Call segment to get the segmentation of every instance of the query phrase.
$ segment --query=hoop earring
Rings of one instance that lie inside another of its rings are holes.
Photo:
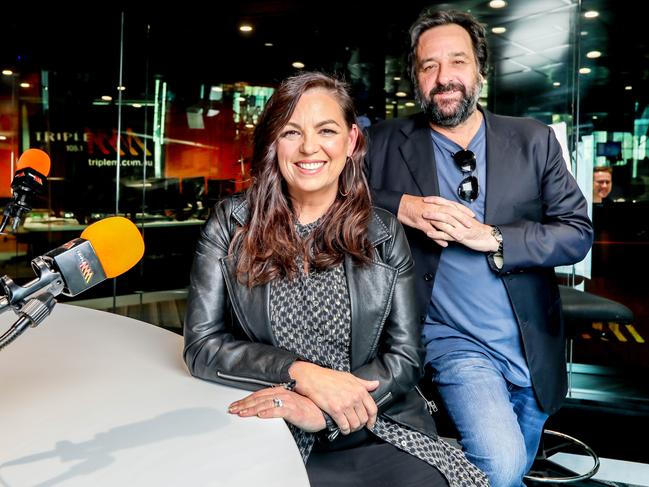
[[[352,169],[353,173],[352,178],[352,182],[349,184],[345,185],[341,183],[339,186],[339,192],[341,196],[346,197],[348,196],[350,192],[356,178],[356,171],[353,159],[349,156],[347,156],[346,163],[347,164],[351,164]],[[347,190],[343,192],[342,189],[343,186],[348,186]]]

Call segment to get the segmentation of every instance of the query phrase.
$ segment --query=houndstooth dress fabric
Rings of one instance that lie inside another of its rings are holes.
[[[272,330],[279,346],[298,354],[305,360],[322,366],[341,371],[350,371],[351,309],[344,267],[340,264],[323,271],[312,270],[306,275],[300,260],[300,276],[293,280],[283,279],[271,283],[270,313]],[[488,486],[488,480],[480,470],[468,461],[462,452],[440,439],[435,440],[395,422],[384,416],[379,416],[372,432],[381,439],[437,468],[447,480],[451,487]],[[288,424],[306,464],[315,440],[315,436]],[[318,221],[307,225],[296,224],[299,237],[305,238],[318,225]]]

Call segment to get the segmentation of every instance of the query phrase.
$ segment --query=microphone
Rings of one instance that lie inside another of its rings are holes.
[[[123,274],[139,262],[144,253],[144,242],[139,230],[134,223],[123,217],[116,216],[103,219],[87,227],[80,236],[53,250],[32,260],[31,264],[37,278],[23,286],[16,285],[8,275],[0,278],[1,291],[4,295],[0,300],[0,313],[10,306],[21,316],[8,331],[0,337],[0,350],[17,338],[29,326],[34,327],[41,323],[51,312],[57,301],[53,298],[59,294],[74,296],[108,279]]]
[[[42,294],[74,296],[106,280],[124,273],[134,266],[144,255],[144,242],[139,230],[134,223],[123,217],[116,216],[103,219],[87,227],[80,236],[45,254],[32,260],[31,264],[37,278],[23,286],[18,286],[8,275],[0,278],[0,293],[5,294],[0,300],[0,312],[10,306],[18,309],[28,300]]]
[[[7,225],[10,219],[13,219],[12,224],[12,229],[15,233],[23,218],[32,208],[31,202],[33,197],[42,193],[49,174],[51,162],[49,156],[44,151],[37,149],[28,149],[21,156],[18,161],[16,171],[12,183],[13,200],[7,205],[3,213],[3,219],[0,225],[0,233],[2,233]]]

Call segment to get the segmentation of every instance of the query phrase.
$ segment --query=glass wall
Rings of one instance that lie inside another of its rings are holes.
[[[125,215],[141,227],[146,245],[145,258],[134,269],[85,293],[77,303],[132,316],[180,331],[193,249],[203,221],[218,198],[247,188],[250,175],[250,139],[260,112],[280,79],[303,69],[321,69],[343,75],[351,85],[363,126],[418,111],[406,71],[407,29],[427,2],[379,7],[373,2],[330,2],[317,16],[306,2],[243,2],[225,6],[195,7],[179,5],[172,10],[106,7],[74,12],[52,7],[31,12],[15,7],[5,18],[30,19],[29,33],[23,31],[22,23],[7,21],[7,41],[0,54],[0,195],[6,205],[11,195],[10,185],[20,153],[33,146],[49,153],[53,164],[43,195],[36,199],[33,211],[17,231],[1,235],[0,271],[20,283],[33,278],[29,260],[79,235],[85,226],[113,214]],[[619,3],[589,0],[511,0],[499,9],[482,0],[455,1],[451,7],[471,12],[488,25],[491,69],[482,97],[483,106],[499,114],[532,117],[553,126],[564,146],[566,161],[592,204],[595,167],[605,166],[612,179],[612,191],[592,207],[597,237],[590,257],[576,267],[557,269],[562,282],[627,305],[636,316],[632,323],[597,322],[576,330],[575,359],[583,377],[612,376],[628,381],[627,397],[643,397],[640,377],[649,367],[646,341],[649,331],[647,268],[649,164],[647,149],[647,48],[639,15]],[[584,380],[574,384],[574,394],[607,400]]]

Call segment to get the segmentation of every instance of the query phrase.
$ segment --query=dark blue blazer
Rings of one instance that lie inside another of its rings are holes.
[[[500,116],[481,109],[485,117],[487,157],[485,224],[498,225],[503,235],[504,247],[504,265],[500,272],[520,328],[525,353],[537,399],[542,409],[550,415],[560,407],[567,390],[564,331],[559,293],[553,267],[578,262],[586,255],[592,244],[593,235],[592,224],[587,215],[587,203],[564,162],[560,146],[551,128],[533,119]],[[409,118],[386,121],[368,130],[369,147],[365,160],[365,171],[376,206],[383,207],[396,215],[401,197],[404,193],[423,196],[440,195],[430,129],[424,117],[419,114]],[[405,226],[415,263],[417,295],[422,322],[430,298],[435,274],[442,249],[419,230]],[[471,296],[466,296],[467,306],[471,306]]]

